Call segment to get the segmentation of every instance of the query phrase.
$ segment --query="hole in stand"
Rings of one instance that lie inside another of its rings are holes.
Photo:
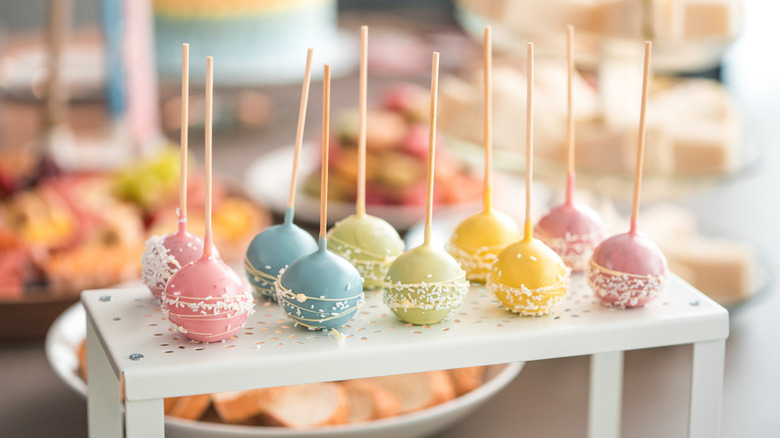
[[[163,352],[166,354],[170,354],[174,352],[173,350],[167,350]]]
[[[197,347],[199,348],[195,348],[194,351],[202,351],[206,349],[202,347]]]
[[[119,317],[115,317],[111,319],[114,321],[119,321],[122,319]]]

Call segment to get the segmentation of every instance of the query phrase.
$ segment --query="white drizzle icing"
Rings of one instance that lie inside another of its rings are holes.
[[[232,331],[237,331],[240,327],[234,330],[229,327],[227,332],[221,333],[205,333],[195,332],[171,321],[171,316],[180,320],[202,321],[206,322],[231,319],[244,315],[249,316],[254,313],[254,300],[251,293],[251,287],[244,283],[245,287],[242,293],[237,295],[230,295],[227,286],[223,295],[215,297],[210,296],[204,297],[170,296],[163,291],[161,297],[163,314],[169,321],[173,329],[183,334],[189,333],[211,337],[224,335]],[[176,311],[182,309],[183,312]]]
[[[364,279],[364,287],[378,288],[382,286],[388,269],[397,256],[391,256],[387,254],[379,254],[365,250],[329,234],[328,242],[330,250],[350,262],[358,271]]]
[[[295,322],[313,330],[323,329],[322,324],[328,321],[341,318],[357,311],[365,302],[365,296],[362,289],[358,295],[342,298],[327,298],[323,296],[317,297],[301,292],[294,292],[290,289],[283,286],[281,282],[282,275],[287,268],[283,268],[275,282],[276,298],[282,306],[289,317]],[[304,316],[304,312],[316,314],[311,317]],[[354,305],[349,302],[357,300]]]

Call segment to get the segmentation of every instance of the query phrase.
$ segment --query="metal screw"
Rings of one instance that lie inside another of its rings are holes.
[[[131,360],[138,361],[142,360],[144,357],[142,354],[138,353],[132,353],[134,354],[130,354],[129,357]]]
[[[102,302],[108,302],[113,300],[113,298],[114,297],[105,295],[106,296],[102,296],[98,299]]]
[[[689,304],[692,306],[698,306],[700,305],[700,301],[698,300],[694,300],[696,301],[691,301]]]

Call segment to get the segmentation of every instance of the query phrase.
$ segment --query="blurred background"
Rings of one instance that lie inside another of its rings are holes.
[[[46,389],[71,406],[66,413],[42,407],[75,436],[84,436],[84,405],[48,369],[41,340],[56,317],[76,302],[81,290],[137,280],[145,238],[174,228],[179,185],[179,162],[181,42],[190,43],[190,227],[202,230],[204,197],[202,177],[205,56],[215,56],[215,237],[225,259],[239,264],[253,235],[280,219],[286,204],[306,47],[314,47],[315,56],[296,220],[312,230],[318,221],[319,145],[321,126],[321,63],[331,63],[334,69],[330,201],[332,222],[353,213],[356,187],[359,26],[369,24],[368,211],[386,219],[402,232],[418,230],[424,209],[430,52],[441,51],[435,227],[444,236],[465,216],[478,210],[482,191],[482,30],[487,23],[494,29],[494,133],[497,201],[502,211],[521,219],[525,102],[525,42],[536,45],[535,169],[537,217],[562,199],[565,181],[566,111],[565,25],[576,26],[574,96],[576,127],[578,199],[599,211],[613,233],[625,230],[629,214],[641,90],[642,42],[654,40],[640,226],[665,252],[672,271],[732,311],[732,334],[728,349],[723,436],[778,436],[780,425],[768,408],[780,402],[770,388],[780,385],[769,364],[780,357],[772,334],[779,333],[776,277],[779,169],[776,157],[780,95],[773,23],[780,6],[756,0],[431,0],[425,1],[289,0],[5,0],[0,3],[0,360],[2,383],[11,387],[0,398],[0,432],[7,426],[14,436],[40,436],[35,422],[11,422],[12,415],[27,419]],[[624,436],[684,436],[690,350],[676,347],[628,354]],[[571,385],[573,397],[561,402],[553,391],[542,399],[572,409],[571,418],[536,436],[584,436],[587,363],[581,357],[528,365],[512,385],[490,403],[513,402],[529,408],[528,420],[541,415],[524,396],[539,380]],[[509,424],[483,409],[443,436],[505,435],[498,426]],[[647,395],[634,386],[646,378],[668,392]],[[28,380],[10,382],[18,371]],[[20,363],[38,364],[22,372]]]

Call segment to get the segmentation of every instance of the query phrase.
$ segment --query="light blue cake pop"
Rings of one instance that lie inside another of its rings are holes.
[[[267,297],[276,298],[275,285],[281,270],[291,264],[299,258],[316,250],[317,244],[311,235],[293,223],[294,211],[295,187],[302,144],[312,65],[313,49],[308,49],[301,97],[293,160],[293,166],[288,204],[284,217],[283,223],[268,228],[255,237],[248,248],[245,258],[245,268],[249,282],[257,293]]]
[[[327,240],[320,236],[318,249],[312,253],[302,257],[283,270],[276,283],[277,298],[281,306],[292,320],[310,329],[330,330],[340,327],[351,319],[364,302],[363,281],[357,269],[345,259],[327,250]]]
[[[281,270],[300,258],[317,250],[317,244],[313,237],[307,232],[293,223],[294,213],[294,207],[288,207],[285,212],[283,223],[269,227],[254,237],[248,248],[244,262],[248,280],[258,294],[275,299],[276,295],[274,285]]]

